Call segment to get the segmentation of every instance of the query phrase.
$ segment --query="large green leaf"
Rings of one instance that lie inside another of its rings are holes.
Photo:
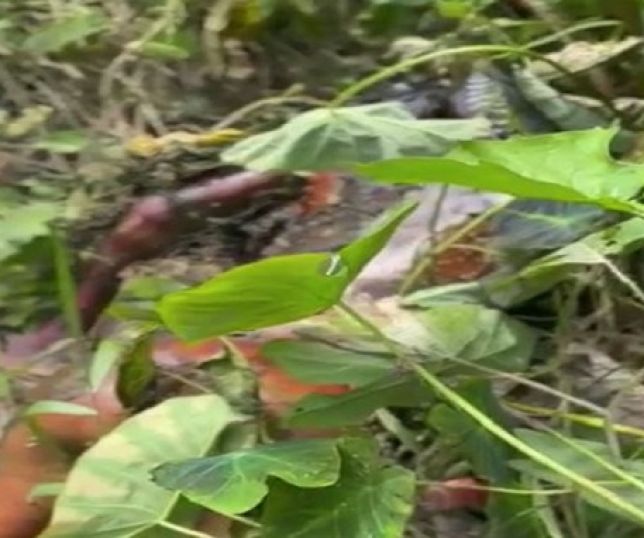
[[[406,373],[394,373],[339,396],[311,395],[304,398],[297,403],[288,418],[288,425],[292,427],[338,427],[359,424],[368,418],[372,413],[381,408],[388,407],[414,407],[428,403],[432,397],[431,391],[416,376]]]
[[[523,429],[515,432],[520,439],[549,458],[591,481],[599,482],[615,496],[635,506],[642,506],[644,502],[644,489],[625,481],[605,466],[601,461],[620,469],[641,483],[644,482],[644,460],[617,460],[607,445],[602,443],[580,439],[559,437],[548,433]],[[523,460],[513,460],[512,465],[519,470],[530,475],[557,485],[578,491],[582,498],[591,504],[626,518],[630,517],[613,506],[590,492],[571,483],[566,479],[532,461]]]
[[[109,26],[109,19],[98,10],[84,8],[65,18],[49,23],[31,34],[23,43],[23,49],[39,54],[57,52],[69,45],[91,36],[104,30]]]
[[[299,488],[316,488],[329,486],[337,482],[340,472],[340,459],[335,440],[303,440],[272,444],[210,457],[166,463],[153,472],[154,480],[163,487],[180,492],[194,502],[220,513],[229,514],[244,513],[258,505],[269,492],[268,477],[276,477]]]
[[[416,317],[425,327],[425,332],[420,333],[413,346],[432,358],[455,358],[472,362],[506,371],[522,371],[527,367],[535,345],[535,335],[526,325],[505,315],[500,311],[473,304],[445,304],[436,306],[424,312],[418,313]]]
[[[400,467],[384,467],[378,460],[376,444],[368,440],[350,439],[340,445],[342,456],[341,478],[337,483],[329,487],[304,491],[284,482],[277,482],[267,500],[262,519],[262,538],[401,538],[405,523],[412,511],[415,482],[413,473]]]
[[[518,197],[592,203],[611,209],[644,215],[644,206],[631,201],[644,185],[644,165],[613,161],[609,155],[608,146],[617,129],[599,129],[514,138],[503,141],[496,140],[465,142],[445,157],[421,157],[396,159],[357,166],[360,174],[381,182],[418,184],[445,183],[510,194]]]
[[[321,384],[328,383],[338,383],[356,386],[367,384],[392,372],[395,367],[395,362],[390,358],[372,354],[360,353],[322,343],[291,340],[275,340],[264,345],[262,349],[262,356],[290,375],[304,382]]]
[[[341,297],[345,289],[364,266],[384,245],[400,223],[414,208],[414,204],[403,204],[390,213],[371,233],[353,242],[335,255],[323,254],[299,254],[271,258],[232,269],[197,287],[167,295],[160,302],[158,310],[163,322],[174,332],[186,340],[197,340],[243,330],[251,330],[290,322],[316,314],[334,305]]]
[[[215,394],[170,399],[127,420],[81,456],[73,468],[55,505],[51,523],[39,538],[121,538],[142,537],[157,538],[176,536],[162,529],[164,521],[170,520],[178,524],[191,525],[196,508],[180,502],[178,493],[165,490],[151,481],[149,474],[152,469],[171,460],[205,456],[226,426],[239,420],[224,400]]]
[[[257,170],[289,170],[296,171],[329,170],[345,170],[354,163],[406,156],[441,155],[448,151],[456,141],[480,138],[490,133],[486,120],[480,119],[458,120],[417,120],[401,104],[392,102],[341,108],[321,108],[300,114],[279,128],[269,132],[253,136],[237,143],[222,154],[222,160]]]

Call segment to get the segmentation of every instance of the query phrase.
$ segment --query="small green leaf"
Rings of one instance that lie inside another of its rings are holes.
[[[244,166],[249,169],[266,171],[271,170],[307,171],[320,170],[346,170],[351,164],[405,156],[440,155],[448,151],[456,141],[485,137],[489,132],[489,126],[484,119],[454,120],[417,120],[399,103],[382,103],[343,108],[320,108],[299,115],[277,129],[242,140],[223,152],[222,157],[224,161]]]
[[[610,157],[608,147],[617,129],[598,129],[521,137],[501,141],[497,140],[466,142],[445,157],[420,157],[396,159],[357,166],[357,172],[378,182],[419,184],[444,183],[509,194],[520,197],[596,204],[606,208],[640,215],[644,213],[644,207],[632,200],[644,185],[644,165],[613,161]]]
[[[155,482],[168,489],[180,492],[194,502],[217,512],[225,514],[238,514],[246,512],[259,504],[269,492],[268,477],[277,477],[285,482],[301,488],[316,488],[330,486],[339,479],[340,459],[335,440],[304,440],[299,441],[277,443],[205,458],[168,463],[154,470],[153,475]]]
[[[17,253],[21,247],[36,238],[50,235],[49,224],[61,214],[61,206],[55,203],[35,201],[27,204],[8,203],[3,205],[0,200],[0,228],[3,232],[0,236],[0,260],[4,259]]]
[[[311,395],[307,396],[298,402],[288,417],[287,422],[290,427],[316,427],[329,428],[360,424],[378,409],[386,407],[414,407],[426,404],[432,400],[432,392],[412,374],[395,373],[384,377],[340,396]]]
[[[120,400],[126,407],[135,407],[139,405],[145,392],[149,387],[155,376],[156,369],[152,357],[152,339],[151,335],[146,335],[139,339],[131,349],[123,356],[119,370],[118,380],[116,389]]]
[[[46,151],[55,154],[73,154],[78,153],[84,149],[89,143],[87,136],[82,131],[56,131],[48,134],[32,144],[34,148]]]
[[[315,342],[288,340],[275,340],[264,345],[261,352],[262,356],[277,366],[286,373],[301,381],[316,384],[337,383],[358,386],[367,384],[392,372],[395,368],[395,364],[392,358],[355,352]]]
[[[342,458],[341,477],[337,483],[329,487],[313,489],[306,491],[284,482],[276,482],[267,500],[262,519],[262,538],[400,538],[403,534],[405,523],[412,512],[415,482],[413,473],[398,466],[385,467],[378,460],[376,444],[371,441],[359,439],[347,439],[340,446]]]
[[[39,538],[130,538],[137,536],[164,537],[168,534],[158,525],[166,520],[190,527],[199,515],[195,507],[182,503],[176,493],[168,491],[153,483],[150,477],[151,470],[168,461],[200,457],[207,454],[225,428],[240,420],[223,399],[215,395],[205,395],[170,399],[127,420],[101,439],[78,459],[56,501],[51,522]]]
[[[33,33],[23,42],[23,49],[36,54],[43,54],[57,52],[72,44],[101,32],[109,27],[109,19],[98,10],[82,9],[69,17],[49,23]]]
[[[439,432],[442,440],[448,440],[454,443],[454,448],[468,460],[477,476],[484,478],[497,486],[507,485],[508,481],[513,478],[513,474],[507,463],[511,450],[493,435],[479,426],[476,422],[464,413],[445,404],[439,404],[431,409],[428,418],[428,423]],[[461,383],[455,390],[478,408],[485,412],[499,424],[507,423],[507,417],[503,412],[491,390],[489,382],[478,380]]]
[[[341,267],[332,274],[328,274],[329,261],[334,257],[328,254],[301,254],[271,258],[232,269],[197,287],[167,295],[159,303],[158,312],[167,327],[185,340],[198,340],[238,331],[252,330],[294,321],[320,313],[337,303],[350,282],[387,241],[400,223],[414,208],[415,204],[403,204],[390,213],[387,219],[368,235],[355,241],[340,251]]]
[[[85,416],[96,415],[97,411],[95,409],[82,405],[69,402],[49,400],[41,400],[30,405],[24,412],[24,416],[35,416],[43,414],[55,414],[74,415]]]
[[[121,359],[128,346],[125,342],[113,339],[104,339],[98,346],[92,358],[89,369],[89,384],[92,391],[95,391],[99,389],[110,372],[114,369]]]

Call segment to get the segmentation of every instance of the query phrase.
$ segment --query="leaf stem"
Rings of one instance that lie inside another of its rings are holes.
[[[158,526],[174,531],[179,534],[195,538],[217,538],[209,534],[187,528],[164,520],[156,522]]]

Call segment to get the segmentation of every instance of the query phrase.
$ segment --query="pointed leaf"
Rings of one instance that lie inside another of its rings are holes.
[[[431,401],[432,395],[428,388],[413,375],[396,373],[385,377],[339,396],[310,395],[299,401],[292,411],[288,418],[288,425],[292,427],[338,427],[359,424],[368,418],[372,413],[381,408],[388,407],[414,407],[425,404]]]
[[[154,470],[153,475],[155,482],[168,489],[180,492],[196,503],[223,514],[238,514],[246,512],[258,505],[269,492],[268,477],[276,477],[292,485],[303,488],[329,487],[339,479],[340,459],[335,440],[304,440],[299,441],[277,443],[224,454],[215,457],[194,459],[168,463]]]
[[[175,535],[167,533],[157,524],[169,518],[178,524],[191,525],[195,515],[194,510],[179,503],[179,495],[162,488],[152,482],[149,475],[152,469],[171,460],[203,456],[209,451],[226,426],[239,420],[224,400],[216,395],[205,395],[170,399],[129,419],[99,441],[79,458],[69,476],[62,492],[57,498],[51,523],[39,538],[130,538],[136,536],[165,537]]]
[[[275,340],[264,345],[261,351],[262,356],[288,374],[303,382],[318,384],[345,384],[353,386],[365,385],[380,378],[393,371],[396,363],[391,358],[370,354],[356,352],[316,342],[289,340]]]
[[[342,464],[341,478],[336,484],[329,487],[305,491],[283,482],[276,483],[268,498],[262,520],[262,538],[398,538],[403,535],[405,523],[412,511],[415,482],[413,473],[400,467],[384,467],[378,461],[376,443],[360,439],[349,439],[341,444]]]
[[[617,129],[598,129],[514,138],[502,141],[497,140],[466,142],[445,157],[402,158],[357,166],[358,173],[379,182],[420,184],[444,183],[503,193],[525,198],[547,199],[560,201],[593,203],[611,209],[639,214],[644,214],[644,207],[630,200],[644,187],[644,165],[620,162],[610,159],[608,147]]]
[[[251,330],[290,322],[317,314],[333,306],[341,297],[344,291],[363,266],[375,255],[393,233],[402,220],[414,209],[415,204],[403,204],[390,213],[387,219],[369,234],[353,242],[335,255],[323,254],[299,254],[271,258],[232,269],[199,286],[167,295],[160,302],[158,310],[163,322],[180,337],[187,340],[197,340],[226,334],[231,332]]]
[[[253,136],[236,144],[221,155],[224,161],[244,166],[249,169],[265,171],[276,170],[306,171],[323,170],[346,170],[352,163],[366,162],[403,156],[440,155],[448,151],[455,141],[485,137],[489,132],[487,121],[482,119],[454,120],[417,120],[401,104],[392,102],[342,108],[321,108],[300,114],[279,128],[269,132]]]

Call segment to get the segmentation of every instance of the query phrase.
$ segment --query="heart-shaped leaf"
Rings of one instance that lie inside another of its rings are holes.
[[[486,120],[480,119],[456,120],[418,120],[399,103],[390,102],[342,108],[321,108],[300,114],[277,129],[251,137],[237,143],[221,154],[224,161],[240,165],[250,169],[263,171],[278,170],[304,171],[327,170],[345,170],[354,163],[371,161],[405,156],[440,155],[448,151],[456,141],[480,138],[489,134],[489,126]]]
[[[182,338],[188,340],[198,340],[238,331],[251,330],[290,322],[317,314],[338,302],[346,288],[364,266],[385,244],[403,219],[414,209],[415,205],[406,203],[394,209],[372,232],[348,245],[335,255],[325,254],[299,254],[271,258],[232,269],[197,287],[167,295],[161,301],[158,307],[159,313],[166,326]]]
[[[346,439],[341,444],[342,463],[340,480],[332,486],[304,491],[285,482],[277,482],[268,497],[262,520],[262,538],[399,538],[403,533],[405,523],[412,511],[415,482],[413,473],[400,467],[385,467],[379,462],[375,442],[359,439]]]
[[[153,472],[155,482],[168,489],[180,492],[194,502],[220,513],[229,514],[244,513],[258,505],[269,492],[268,477],[276,477],[299,488],[316,488],[330,486],[338,480],[340,471],[340,459],[335,440],[304,440],[272,444],[228,453],[213,457],[193,459],[164,464]]]
[[[644,214],[644,206],[631,200],[644,186],[644,165],[613,161],[609,154],[609,144],[616,132],[616,128],[598,129],[513,138],[505,141],[494,140],[465,142],[445,157],[427,157],[401,158],[357,166],[358,173],[379,182],[420,184],[446,183],[488,191],[499,192],[521,197],[596,204],[606,208],[640,215]]]
[[[50,525],[39,538],[130,538],[134,536],[166,537],[164,525],[168,520],[189,526],[197,513],[196,507],[180,503],[178,494],[164,489],[152,482],[149,475],[152,469],[171,460],[203,456],[208,452],[225,427],[239,419],[223,399],[215,395],[205,395],[170,399],[129,419],[99,441],[78,459],[57,499]]]

